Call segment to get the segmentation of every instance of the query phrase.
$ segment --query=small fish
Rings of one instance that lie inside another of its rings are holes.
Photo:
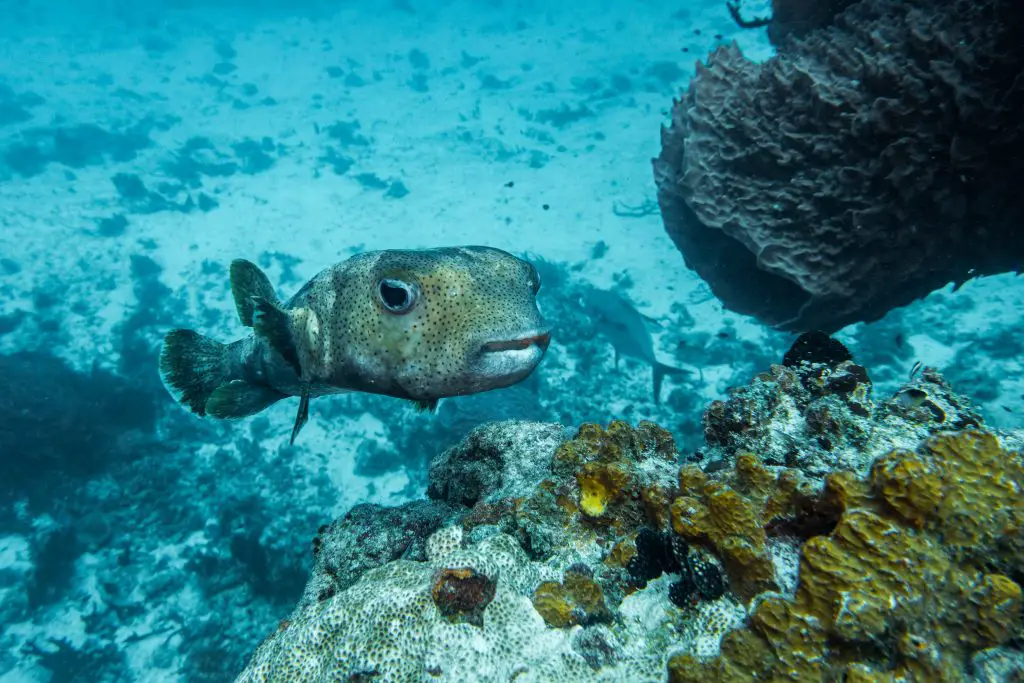
[[[540,281],[536,269],[529,263],[503,251],[487,247],[471,246],[420,250],[389,250],[363,253],[321,271],[286,302],[280,302],[267,276],[253,262],[233,260],[230,270],[231,289],[240,321],[255,333],[225,345],[191,330],[177,329],[166,334],[160,357],[160,374],[172,397],[196,414],[225,420],[255,415],[282,399],[294,396],[301,398],[291,437],[292,443],[306,422],[310,398],[347,391],[359,391],[413,400],[420,409],[434,410],[439,399],[508,387],[528,377],[543,358],[551,337],[535,303]]]
[[[908,380],[913,380],[918,373],[922,367],[922,361],[916,361],[913,365],[910,371]]]
[[[688,370],[668,365],[659,361],[655,355],[653,340],[647,325],[658,321],[641,314],[628,299],[614,292],[595,288],[588,288],[581,301],[591,319],[596,325],[598,331],[610,341],[615,352],[616,368],[620,356],[632,357],[651,365],[653,374],[653,393],[655,405],[660,402],[661,385],[666,374],[679,375],[690,374]]]

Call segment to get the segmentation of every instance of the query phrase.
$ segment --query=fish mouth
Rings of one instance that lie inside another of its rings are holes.
[[[495,353],[511,351],[520,351],[525,350],[535,345],[539,347],[542,351],[546,350],[550,342],[550,333],[547,331],[537,331],[528,333],[522,336],[510,339],[485,342],[482,347],[483,353]]]

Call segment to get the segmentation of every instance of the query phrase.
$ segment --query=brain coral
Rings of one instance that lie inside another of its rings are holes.
[[[1016,188],[1024,168],[1024,12],[1020,0],[866,0],[813,4],[839,12],[828,22],[816,11],[808,18],[817,29],[801,32],[795,14],[808,3],[776,1],[776,16],[770,28],[780,53],[761,65],[744,58],[735,46],[718,48],[698,70],[685,95],[675,104],[654,169],[665,228],[685,258],[727,307],[784,329],[832,331],[854,322],[873,320],[950,282],[959,284],[975,276],[1018,270],[1024,253],[1024,196]]]

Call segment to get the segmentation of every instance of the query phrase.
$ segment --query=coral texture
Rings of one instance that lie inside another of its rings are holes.
[[[654,169],[665,227],[686,260],[727,307],[784,329],[832,331],[857,321],[871,321],[952,281],[958,285],[975,276],[1018,270],[1024,250],[1019,226],[1024,218],[1024,202],[1014,186],[1024,169],[1024,80],[1024,6],[1014,0],[951,3],[944,0],[859,0],[819,28],[799,34],[793,8],[805,3],[777,3],[780,54],[759,65],[745,58],[734,45],[720,48],[707,59],[674,109]]]
[[[436,460],[431,470],[430,499],[394,508],[358,508],[343,519],[323,527],[314,544],[315,570],[298,608],[262,643],[238,681],[660,681],[713,683],[750,680],[967,681],[969,671],[1022,671],[1024,548],[1024,461],[1001,442],[933,370],[926,369],[888,400],[873,402],[867,374],[835,346],[802,344],[798,352],[709,409],[704,420],[710,443],[697,460],[681,463],[672,436],[652,423],[585,424],[568,439],[559,425],[507,422],[482,426]],[[831,438],[821,442],[822,424]]]
[[[912,449],[924,438],[940,430],[957,430],[982,424],[982,419],[967,400],[955,394],[935,370],[927,367],[889,399],[872,402],[873,387],[865,369],[848,360],[837,363],[803,363],[797,366],[773,365],[746,386],[731,389],[728,399],[713,401],[704,412],[703,425],[707,447],[701,454],[712,462],[733,462],[742,452],[753,453],[769,465],[784,465],[798,469],[802,474],[818,480],[837,469],[865,473],[875,459],[894,448]]]
[[[676,449],[670,434],[652,424],[583,425],[571,439],[559,425],[507,422],[483,426],[433,462],[429,491],[436,498],[386,510],[363,505],[322,530],[312,545],[317,562],[304,596],[284,627],[274,631],[255,654],[240,680],[318,681],[364,677],[381,681],[516,681],[659,681],[665,677],[666,646],[679,628],[702,654],[715,655],[720,634],[740,624],[745,610],[725,591],[716,562],[694,551],[683,554],[690,582],[675,601],[669,596],[671,586],[680,585],[679,566],[665,578],[661,567],[639,587],[627,567],[638,555],[635,538],[642,530],[667,529],[678,470]],[[590,481],[592,473],[619,472],[602,480],[599,494]]]
[[[876,462],[869,479],[837,475],[827,483],[816,506],[841,511],[834,530],[805,540],[800,555],[799,582],[793,597],[764,593],[752,606],[749,625],[724,637],[720,657],[702,660],[684,653],[669,662],[672,683],[751,680],[751,672],[760,680],[966,681],[970,658],[975,652],[1003,645],[1021,632],[1022,595],[1020,585],[1002,571],[1021,577],[1021,543],[1024,538],[1024,472],[1019,454],[1005,452],[992,434],[975,430],[933,436],[915,452],[893,451]],[[739,473],[751,465],[737,463],[735,477],[750,477]],[[740,537],[758,536],[740,527]],[[770,505],[764,505],[761,513],[767,521]]]
[[[801,35],[828,25],[847,7],[857,0],[772,0],[772,10],[771,19],[768,25],[768,36],[773,44],[780,46],[788,36]]]

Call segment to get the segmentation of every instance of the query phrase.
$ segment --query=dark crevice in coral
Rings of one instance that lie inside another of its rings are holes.
[[[830,534],[834,529],[839,520],[841,513],[840,509],[830,510],[820,509],[803,515],[787,518],[770,520],[765,527],[766,535],[771,538],[793,538],[804,540],[817,536],[824,536]]]
[[[693,551],[683,539],[671,533],[658,532],[645,527],[638,532],[635,542],[636,552],[627,565],[626,569],[634,586],[644,589],[648,582],[665,574],[678,574],[679,578],[669,586],[669,599],[679,608],[687,607],[700,600],[715,600],[725,592],[725,583],[718,567],[701,556],[697,551]]]
[[[837,365],[844,361],[852,360],[852,355],[842,343],[830,336],[820,331],[812,331],[800,335],[783,358],[783,365],[793,367],[803,362],[810,363],[820,363],[831,366]]]

